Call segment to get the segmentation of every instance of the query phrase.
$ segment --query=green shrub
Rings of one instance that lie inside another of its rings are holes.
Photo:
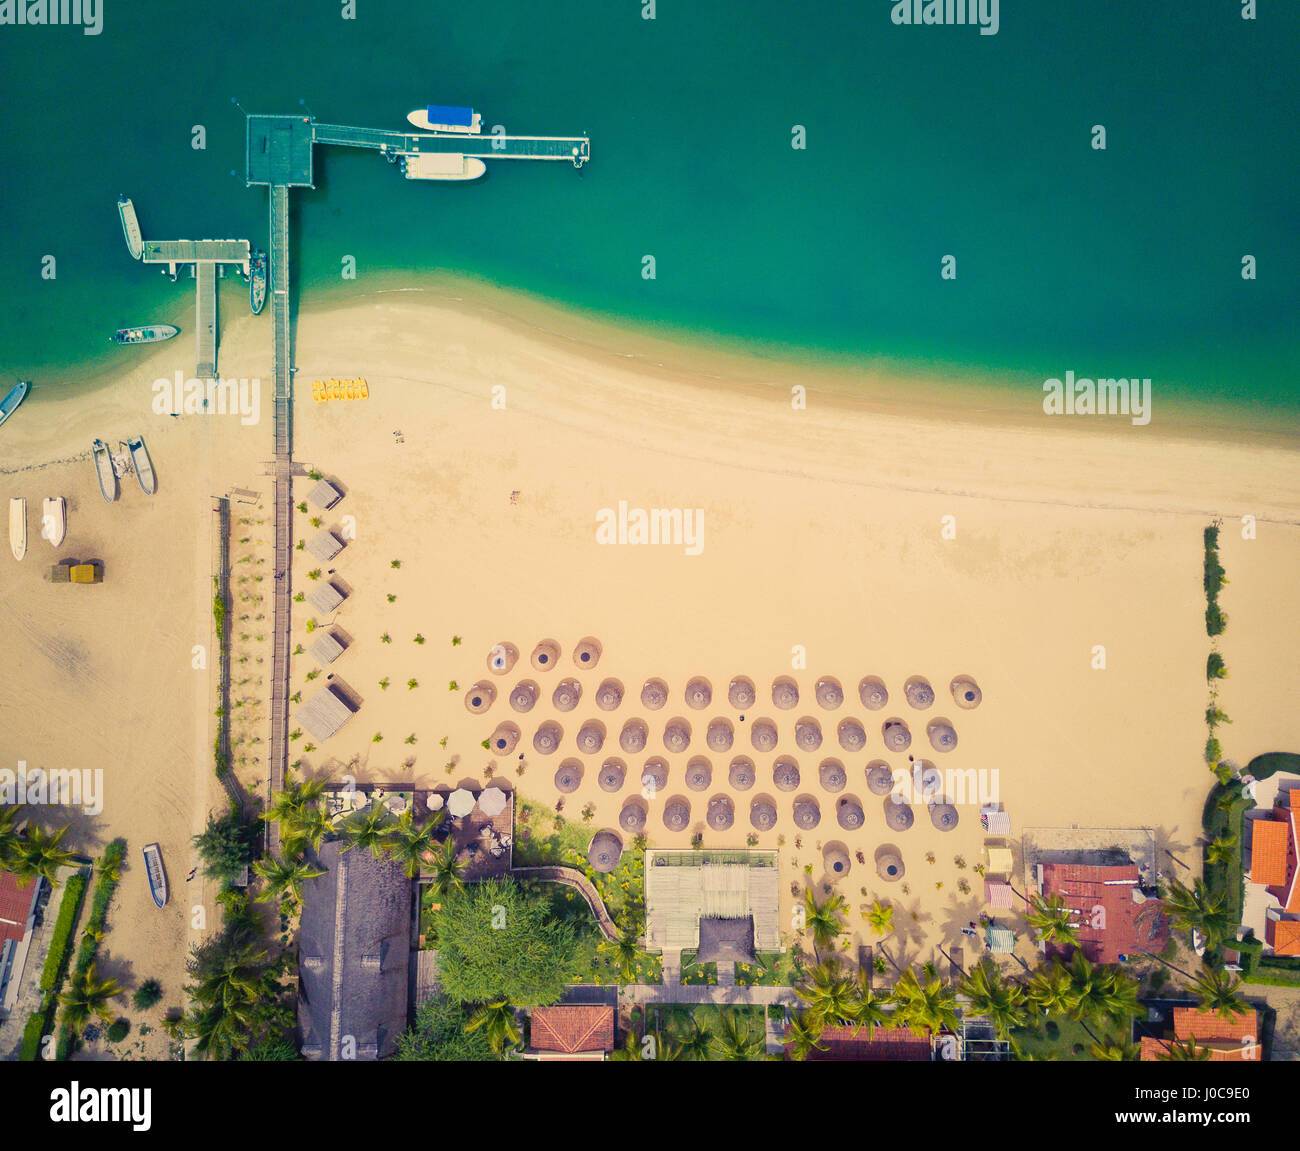
[[[130,1029],[130,1025],[129,1021],[123,1018],[119,1018],[107,1027],[106,1034],[107,1041],[114,1043],[121,1042],[129,1033]]]
[[[1206,741],[1204,754],[1205,762],[1212,768],[1217,766],[1222,757],[1222,750],[1220,742],[1217,738],[1210,736]]]
[[[42,1010],[33,1013],[29,1018],[25,1027],[21,1041],[20,1056],[21,1061],[35,1061],[40,1058],[41,1042],[46,1030],[46,1012]]]
[[[1215,603],[1207,606],[1205,614],[1207,634],[1212,637],[1221,635],[1226,628],[1227,617]]]
[[[40,990],[45,993],[58,993],[66,976],[70,952],[69,947],[88,883],[88,875],[79,872],[67,881],[62,901],[39,984]]]
[[[1211,681],[1228,677],[1225,663],[1221,655],[1216,652],[1212,652],[1207,659],[1207,670],[1206,672],[1207,680]]]
[[[135,991],[132,1001],[135,1008],[141,1011],[148,1010],[157,1004],[163,996],[162,987],[158,980],[150,979],[145,982]]]

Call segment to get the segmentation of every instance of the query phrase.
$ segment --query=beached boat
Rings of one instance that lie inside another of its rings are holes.
[[[265,252],[255,251],[252,255],[250,262],[249,288],[250,292],[250,306],[253,314],[260,314],[264,307],[267,287],[267,257]]]
[[[92,444],[92,454],[96,468],[100,488],[105,501],[111,503],[118,498],[118,488],[117,477],[113,467],[112,456],[106,444],[100,439],[95,439]]]
[[[468,108],[452,106],[429,105],[410,112],[407,117],[409,123],[422,130],[443,133],[470,134],[481,134],[481,115]]]
[[[111,337],[114,342],[120,345],[130,345],[165,341],[177,335],[179,330],[176,326],[164,324],[158,324],[120,329]]]
[[[156,490],[156,479],[152,466],[150,457],[141,435],[136,435],[123,442],[131,460],[132,465],[142,490],[148,495],[153,495]]]
[[[66,535],[66,500],[61,497],[46,497],[43,502],[41,535],[54,547],[61,545]]]
[[[164,907],[168,899],[168,885],[159,844],[153,843],[144,847],[143,851],[150,890],[154,902],[160,910]]]
[[[27,545],[26,499],[21,497],[10,498],[10,519],[9,528],[11,548],[15,559],[21,561],[26,555]]]
[[[119,196],[118,205],[125,239],[132,258],[138,260],[142,257],[143,250],[143,242],[135,210],[131,198],[124,196]]]
[[[4,423],[22,402],[30,388],[30,382],[21,381],[9,390],[0,402],[0,426]]]

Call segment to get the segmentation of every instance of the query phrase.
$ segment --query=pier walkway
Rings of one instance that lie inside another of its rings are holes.
[[[216,376],[216,343],[217,307],[216,265],[209,261],[197,265],[196,314],[195,324],[196,336],[196,375],[200,380]]]
[[[247,239],[197,240],[180,239],[167,241],[145,241],[141,258],[144,264],[166,265],[174,280],[181,265],[192,265],[197,282],[195,324],[196,346],[196,377],[203,380],[217,375],[217,293],[216,280],[219,267],[229,264],[237,266],[246,278],[250,271],[250,244]]]
[[[590,140],[584,136],[543,137],[539,136],[494,136],[490,134],[436,134],[417,132],[408,133],[312,122],[313,143],[370,148],[390,157],[426,154],[453,154],[486,159],[566,160],[580,168],[590,157]]]

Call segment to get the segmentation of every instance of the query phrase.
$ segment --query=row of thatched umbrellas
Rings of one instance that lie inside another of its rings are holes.
[[[731,750],[736,740],[735,725],[728,719],[719,716],[708,722],[703,741],[709,751],[722,754]],[[650,740],[650,728],[644,719],[634,718],[623,723],[618,738],[619,747],[627,754],[638,754],[646,750]],[[682,754],[690,748],[693,736],[692,726],[686,719],[678,717],[667,721],[662,734],[663,747],[672,754]],[[590,718],[582,723],[575,738],[579,751],[589,755],[603,751],[608,732],[602,721]],[[881,726],[881,738],[887,750],[897,753],[907,752],[912,743],[912,733],[905,720],[890,717]],[[564,726],[553,720],[542,721],[531,740],[535,751],[544,756],[556,753],[564,739]],[[860,753],[868,744],[866,730],[857,719],[845,718],[835,730],[838,745],[848,753]],[[750,725],[749,736],[753,750],[765,754],[775,751],[780,742],[777,727],[771,719],[759,718]],[[819,721],[807,715],[795,723],[794,742],[799,751],[811,753],[820,749],[824,739]],[[489,749],[500,756],[513,753],[523,735],[520,728],[511,721],[500,722],[489,739]],[[947,753],[957,746],[957,732],[947,720],[939,716],[928,724],[925,732],[933,749]]]
[[[552,705],[562,712],[573,711],[584,695],[581,681],[566,676],[552,689]],[[860,681],[858,691],[861,704],[871,711],[883,710],[891,697],[881,679],[869,675]],[[753,680],[740,675],[729,682],[727,702],[741,713],[757,704],[757,692]],[[924,711],[935,704],[935,692],[926,679],[913,676],[904,685],[904,697],[911,708]],[[826,711],[840,708],[846,695],[838,679],[824,676],[816,681],[814,693],[817,704]],[[771,702],[780,710],[794,710],[801,700],[798,684],[785,675],[771,682]],[[983,696],[972,678],[960,675],[949,683],[953,701],[964,710],[978,707]],[[686,705],[698,711],[707,708],[713,703],[713,689],[708,679],[694,676],[686,685],[682,696]],[[666,707],[671,696],[666,681],[653,677],[643,683],[639,698],[644,709],[655,711]],[[596,706],[610,712],[621,706],[626,692],[621,680],[606,677],[595,689]],[[516,684],[509,694],[510,705],[519,713],[530,711],[540,698],[541,688],[536,681],[525,679]],[[466,707],[478,715],[491,707],[498,693],[490,680],[479,680],[466,695]],[[509,645],[499,644],[488,659],[494,674],[505,675],[515,664],[501,653],[515,650]],[[541,650],[534,652],[534,668],[544,659],[543,669],[554,666],[559,657],[558,648]],[[594,653],[580,645],[575,651],[575,664],[588,657],[599,660],[598,644]]]

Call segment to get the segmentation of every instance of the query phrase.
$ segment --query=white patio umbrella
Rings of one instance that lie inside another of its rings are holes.
[[[478,804],[480,810],[486,815],[495,816],[501,813],[507,805],[507,798],[503,791],[494,787],[483,789],[479,797]]]
[[[426,805],[430,811],[442,810],[445,800],[443,793],[433,792],[427,796]]]
[[[473,811],[475,804],[474,795],[464,788],[455,790],[448,798],[446,808],[453,817],[465,817]]]

